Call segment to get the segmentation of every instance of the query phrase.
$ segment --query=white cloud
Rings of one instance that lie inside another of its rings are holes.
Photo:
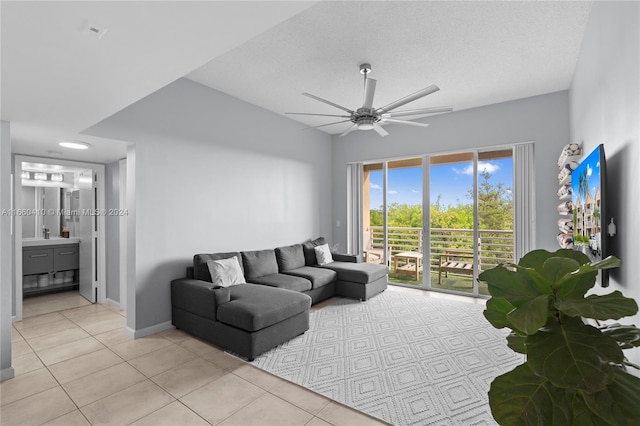
[[[587,164],[587,177],[590,177],[592,175],[593,171],[593,169],[589,166],[591,165]]]
[[[414,193],[421,193],[421,191],[419,190],[412,189],[411,192]]]
[[[500,169],[499,165],[488,162],[484,162],[480,161],[478,164],[478,172],[486,172],[490,174],[494,173]],[[454,172],[458,174],[467,175],[473,175],[473,165],[470,165],[462,169],[453,168]]]
[[[388,193],[390,195],[395,195],[399,192],[395,190],[389,190]]]
[[[376,190],[380,190],[382,189],[380,185],[376,184],[371,184],[370,187],[371,189]]]

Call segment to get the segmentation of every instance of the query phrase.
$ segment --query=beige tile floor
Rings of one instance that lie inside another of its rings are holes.
[[[134,341],[124,333],[125,313],[107,305],[88,304],[76,293],[63,293],[24,300],[24,320],[15,324],[12,330],[13,363],[17,376],[0,384],[0,422],[3,426],[16,425],[177,425],[306,425],[310,426],[373,425],[384,424],[362,413],[258,369],[205,342],[174,329]],[[313,307],[317,310],[337,299],[333,299]]]

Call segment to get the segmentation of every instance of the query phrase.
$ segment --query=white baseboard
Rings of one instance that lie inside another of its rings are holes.
[[[1,370],[0,371],[0,381],[4,381],[15,377],[15,371],[13,367],[8,367],[8,368]]]
[[[157,324],[152,326],[137,330],[135,330],[129,327],[125,327],[126,334],[134,339],[145,337],[151,335],[173,328],[171,321],[168,321],[163,323]]]
[[[104,302],[120,310],[122,309],[120,303],[111,299],[107,298]]]

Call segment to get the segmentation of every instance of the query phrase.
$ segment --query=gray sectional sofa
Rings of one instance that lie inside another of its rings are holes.
[[[305,332],[309,327],[309,309],[311,305],[336,295],[358,299],[364,301],[385,290],[388,282],[387,269],[384,265],[363,263],[360,256],[332,253],[333,262],[318,266],[314,247],[325,244],[324,237],[305,243],[265,250],[194,255],[194,266],[187,268],[187,277],[171,281],[172,323],[178,328],[252,360],[260,354]],[[207,261],[211,261],[236,258],[242,270],[246,284],[223,287],[214,286]]]

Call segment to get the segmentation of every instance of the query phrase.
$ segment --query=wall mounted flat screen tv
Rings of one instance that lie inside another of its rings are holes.
[[[586,156],[571,175],[573,214],[573,231],[574,249],[586,254],[590,259],[592,263],[600,261],[608,255],[607,246],[606,186],[606,166],[604,148],[602,143]],[[608,287],[608,271],[599,271],[598,280],[602,287]]]

